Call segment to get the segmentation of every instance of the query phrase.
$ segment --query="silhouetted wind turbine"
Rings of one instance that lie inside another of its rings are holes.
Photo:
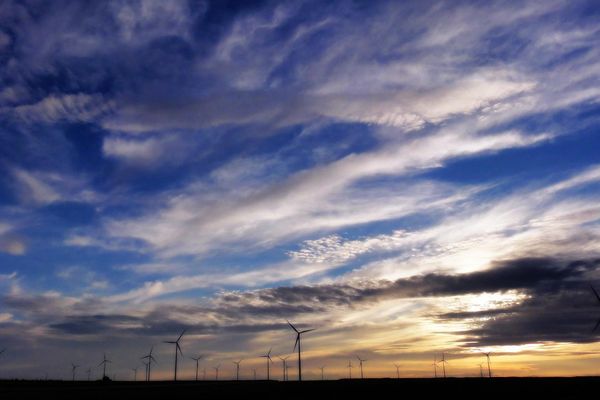
[[[134,382],[138,381],[137,380],[137,375],[138,367],[133,368],[131,369],[134,373]]]
[[[293,325],[288,321],[287,321],[289,325],[296,333],[296,339],[294,347],[294,351],[295,350],[297,346],[298,352],[298,380],[301,381],[302,379],[302,373],[301,352],[301,335],[308,332],[316,330],[314,329],[310,329],[299,331],[298,331],[294,325]]]
[[[488,377],[491,378],[492,376],[491,370],[490,357],[490,352],[486,353],[482,353],[486,356],[487,360],[488,372]]]
[[[156,364],[157,363],[152,354],[153,352],[153,347],[152,345],[150,352],[146,355],[141,357],[142,361],[144,358],[148,360],[146,364],[147,369],[146,374],[146,381],[150,381],[151,377],[151,367],[153,360]]]
[[[363,362],[369,361],[365,359],[361,359],[358,355],[356,356],[359,361],[361,375],[361,379],[364,379],[363,370]]]
[[[240,361],[234,362],[236,361],[232,362],[236,365],[236,380],[240,381],[239,380],[239,377],[240,365],[243,360],[243,359],[238,360]]]
[[[262,358],[266,358],[267,366],[267,380],[270,380],[270,364],[272,361],[272,359],[270,355],[272,350],[272,348],[270,348],[267,354],[259,356]]]
[[[145,380],[147,383],[148,379],[148,363],[147,363],[144,361],[141,362],[144,364],[145,368]]]
[[[107,363],[111,363],[111,361],[106,358],[106,354],[104,352],[103,357],[103,361],[98,364],[98,366],[102,365],[103,367],[103,380],[106,376],[106,365]]]
[[[350,359],[347,366],[349,370],[349,379],[352,379],[352,370],[353,366],[351,362],[351,361]]]
[[[196,361],[196,371],[195,380],[198,381],[198,377],[199,361],[201,359],[205,356],[203,355],[199,355],[197,358],[191,357],[192,360]]]
[[[278,358],[282,361],[283,375],[283,381],[286,381],[287,379],[287,358],[288,360],[289,356],[287,356],[283,358],[279,356]]]
[[[215,367],[214,368],[216,373],[215,377],[216,375],[216,380],[218,380],[218,376],[219,372],[220,364],[218,365]]]
[[[175,353],[174,374],[174,381],[178,380],[177,379],[177,375],[178,355],[178,351],[183,357],[183,355],[179,342],[184,334],[186,330],[184,329],[176,341],[164,341],[164,343],[173,344],[175,344]]]
[[[400,365],[396,364],[392,364],[395,366],[397,374],[397,379],[400,379],[400,376],[399,371]]]
[[[91,377],[91,368],[89,368],[86,370],[87,374],[87,380],[90,381]]]
[[[446,374],[445,365],[447,362],[445,359],[445,353],[442,353],[442,359],[438,362],[441,363],[442,363],[443,371],[443,377],[446,378]]]
[[[324,380],[324,370],[325,366],[322,366],[318,368],[321,370],[321,380]]]
[[[75,381],[76,370],[79,366],[80,365],[76,365],[72,363],[71,362],[72,368],[72,381]]]
[[[483,365],[481,362],[480,364],[476,364],[480,367],[480,378],[483,378]]]
[[[439,377],[437,375],[437,361],[435,353],[434,356],[434,360],[432,366],[433,364],[434,370],[434,378],[435,378]]]
[[[203,368],[203,380],[206,380],[206,368]]]
[[[257,371],[254,367],[253,370],[253,374],[255,382],[257,378]]]

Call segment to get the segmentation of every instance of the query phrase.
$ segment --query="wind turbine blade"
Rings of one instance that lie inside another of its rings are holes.
[[[299,333],[297,329],[296,329],[294,325],[293,325],[288,321],[286,320],[289,326],[297,333]]]
[[[600,320],[599,318],[595,326],[592,331],[592,333],[596,332],[598,328],[600,325]]]
[[[177,342],[173,341],[163,341],[163,343],[171,344],[175,344]]]
[[[176,344],[176,348],[180,353],[183,358],[183,354],[180,346],[178,342]]]
[[[177,340],[178,343],[179,341],[182,337],[186,331],[188,329],[184,329],[180,335]]]
[[[295,344],[293,350],[294,351],[295,351],[297,346],[300,339],[300,335],[299,332],[296,338]]]
[[[593,286],[591,284],[590,287],[598,301],[600,302],[600,296]]]
[[[298,332],[301,334],[313,331],[317,328],[312,328],[314,329],[309,329]]]

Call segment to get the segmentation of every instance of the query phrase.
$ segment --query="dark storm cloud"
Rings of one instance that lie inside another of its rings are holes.
[[[342,284],[269,288],[250,292],[228,292],[218,296],[210,305],[159,305],[144,315],[106,314],[99,312],[100,304],[92,299],[81,300],[74,304],[49,296],[8,295],[1,301],[7,309],[16,310],[35,317],[38,322],[47,326],[53,331],[75,335],[124,336],[164,336],[183,330],[197,334],[236,333],[241,334],[286,329],[285,319],[300,315],[321,313],[336,307],[342,309],[357,308],[388,299],[403,298],[440,297],[516,290],[529,296],[520,303],[501,308],[474,312],[461,311],[431,316],[440,321],[462,320],[473,323],[473,329],[462,333],[467,337],[464,346],[529,343],[543,341],[586,342],[594,340],[595,336],[591,334],[596,314],[600,317],[600,313],[589,286],[600,264],[600,260],[580,260],[570,261],[551,258],[519,258],[495,263],[492,269],[464,274],[449,274],[435,273],[416,276],[395,281],[364,282],[356,285]],[[180,322],[192,319],[198,323]],[[77,314],[65,314],[66,309]]]
[[[349,305],[364,301],[372,301],[390,298],[414,298],[418,297],[459,295],[520,289],[524,290],[551,291],[571,284],[574,279],[580,278],[587,272],[595,270],[600,265],[600,260],[589,260],[565,261],[549,258],[521,258],[496,263],[493,267],[487,270],[464,274],[453,274],[433,273],[401,279],[394,281],[367,282],[360,285],[336,285],[281,287],[258,291],[254,295],[257,299],[269,303],[303,303]],[[245,301],[248,297],[230,295],[222,299],[226,301]]]

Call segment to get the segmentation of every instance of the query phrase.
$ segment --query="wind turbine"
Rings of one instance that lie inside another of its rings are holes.
[[[282,361],[283,373],[283,381],[286,381],[287,379],[287,358],[288,360],[289,356],[284,357],[278,356],[278,358]]]
[[[480,364],[476,364],[480,367],[480,378],[483,378],[483,365],[481,362]]]
[[[446,373],[445,364],[448,362],[445,359],[445,353],[442,353],[442,359],[438,362],[441,363],[442,363],[443,373],[443,377],[446,378]]]
[[[148,375],[149,373],[148,368],[149,364],[144,361],[141,362],[144,364],[145,368],[145,380],[147,383],[148,379]]]
[[[267,380],[270,380],[270,363],[272,363],[272,359],[270,355],[272,350],[272,348],[270,348],[267,354],[259,356],[262,358],[266,358],[267,366]]]
[[[72,368],[72,381],[75,381],[76,370],[79,366],[80,365],[76,365],[72,363],[71,362]]]
[[[302,382],[302,373],[301,352],[301,335],[308,332],[316,330],[314,329],[310,329],[299,331],[298,331],[294,325],[293,325],[288,321],[287,321],[289,325],[296,333],[296,339],[294,347],[294,351],[298,347],[298,380]]]
[[[349,379],[352,379],[352,370],[353,366],[351,362],[351,361],[350,359],[347,366],[349,370]]]
[[[174,375],[174,381],[177,381],[177,375],[178,355],[178,351],[183,357],[183,355],[179,342],[184,334],[186,330],[184,329],[176,341],[164,341],[164,343],[173,344],[175,344],[175,354]]]
[[[138,381],[137,380],[137,375],[138,367],[133,368],[131,369],[134,373],[134,382]]]
[[[434,356],[434,360],[432,366],[433,364],[434,370],[434,376],[435,378],[439,377],[437,375],[437,361],[435,353]]]
[[[482,353],[486,356],[487,360],[488,372],[488,377],[491,378],[492,376],[491,370],[490,357],[490,352],[486,353]]]
[[[253,370],[254,381],[256,381],[257,377],[257,371],[254,367]]]
[[[203,380],[206,380],[206,368],[203,368]]]
[[[216,373],[215,377],[216,375],[216,379],[218,382],[218,376],[219,372],[220,364],[218,365],[215,367],[214,368]]]
[[[324,372],[325,366],[322,366],[318,368],[321,370],[321,379],[323,382],[324,378]]]
[[[103,357],[103,361],[101,361],[98,365],[98,366],[102,365],[103,367],[103,379],[106,378],[106,365],[107,363],[111,363],[111,361],[106,358],[106,354],[104,352]]]
[[[191,357],[192,360],[196,361],[196,371],[195,380],[198,381],[198,376],[199,360],[203,358],[205,356],[201,354],[197,358]]]
[[[239,377],[240,365],[243,360],[243,359],[238,360],[240,361],[234,362],[236,361],[232,362],[236,365],[236,380],[240,381],[239,380]]]
[[[157,363],[152,354],[153,352],[153,347],[152,345],[150,352],[146,355],[141,357],[142,360],[145,359],[149,360],[144,364],[146,364],[147,368],[146,369],[146,381],[150,381],[151,377],[151,367],[153,360],[156,364]]]
[[[361,375],[361,379],[364,379],[363,370],[363,362],[369,361],[365,359],[361,359],[358,355],[356,356],[359,361]]]
[[[91,368],[89,368],[86,370],[87,374],[87,380],[90,381],[91,373]]]
[[[399,371],[400,365],[394,363],[393,365],[395,366],[397,374],[397,379],[400,379],[400,376]]]

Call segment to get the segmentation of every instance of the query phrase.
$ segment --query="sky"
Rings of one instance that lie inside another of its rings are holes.
[[[184,330],[180,378],[193,378],[196,354],[204,354],[200,370],[221,364],[220,377],[231,379],[241,358],[241,378],[266,375],[263,354],[292,355],[295,336],[285,320],[312,331],[303,337],[304,378],[318,379],[323,365],[327,379],[347,377],[349,359],[355,376],[360,355],[368,378],[395,376],[398,363],[402,377],[432,377],[434,359],[445,355],[449,376],[478,376],[484,353],[490,351],[494,376],[594,375],[600,372],[598,332],[593,332],[600,310],[589,284],[600,286],[600,9],[596,1],[289,1],[0,1],[0,349],[0,378],[70,378],[72,362],[100,378],[103,353],[112,361],[107,374],[128,380],[152,346],[158,363],[153,370],[155,380],[172,377],[173,340]],[[282,362],[275,357],[273,370],[278,378]]]

